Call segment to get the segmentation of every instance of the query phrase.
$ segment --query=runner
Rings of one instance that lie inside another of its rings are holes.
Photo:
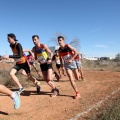
[[[56,65],[56,67],[58,71],[60,77],[61,79],[61,75],[60,68],[61,68],[60,57],[58,51],[59,50],[55,50],[55,55],[54,55],[52,60],[55,61]],[[64,67],[63,66],[62,71],[63,75],[66,76],[65,73]]]
[[[66,70],[66,72],[69,78],[71,84],[76,93],[76,96],[73,98],[77,99],[81,96],[80,95],[76,86],[75,81],[74,83],[74,78],[72,73],[73,71],[75,78],[78,73],[76,72],[78,72],[76,64],[74,60],[75,56],[76,58],[77,53],[76,49],[69,45],[64,43],[64,37],[63,36],[59,36],[58,38],[58,42],[60,46],[59,51],[60,59],[62,67],[63,65],[63,60],[64,62],[64,66]]]
[[[81,64],[82,55],[79,51],[76,57],[75,56],[75,60],[78,70],[78,71],[80,74],[79,78],[80,78],[84,81],[85,80],[83,76],[82,63]]]
[[[41,76],[42,78],[42,76],[37,69],[36,64],[35,66],[35,62],[34,55],[33,55],[31,50],[27,49],[23,49],[24,55],[26,57],[28,64],[31,70],[31,67],[33,67],[40,78]],[[23,69],[22,74],[26,76],[27,75],[25,71]],[[28,52],[28,55],[25,55],[25,52]]]
[[[33,42],[35,45],[32,50],[32,51],[34,54],[36,61],[37,59],[40,64],[40,67],[44,78],[48,85],[52,88],[52,93],[54,93],[50,96],[53,97],[54,97],[58,95],[59,94],[59,90],[57,89],[52,81],[52,80],[54,76],[52,72],[53,72],[52,69],[52,60],[53,54],[50,50],[46,45],[40,43],[39,38],[39,36],[37,35],[33,35],[32,38]],[[51,56],[48,56],[48,52],[50,55]]]
[[[12,48],[13,55],[8,55],[10,56],[4,55],[3,58],[13,58],[15,60],[16,64],[12,69],[10,73],[10,75],[11,77],[18,86],[19,88],[19,90],[20,94],[23,90],[24,92],[24,88],[23,88],[15,74],[15,73],[21,69],[24,69],[27,74],[28,78],[34,83],[37,88],[37,91],[39,87],[40,88],[39,84],[41,83],[39,82],[33,77],[32,76],[30,72],[30,68],[29,67],[26,59],[23,53],[23,50],[21,44],[17,42],[19,40],[16,40],[16,36],[12,33],[11,33],[9,34],[8,35],[8,41],[10,44],[11,50]],[[39,92],[38,90],[37,92]]]
[[[12,99],[14,103],[14,109],[18,109],[20,106],[20,97],[19,92],[15,91],[17,92],[13,92],[9,89],[3,85],[0,84],[0,93],[2,93],[10,96]]]
[[[33,67],[39,76],[39,77],[43,77],[42,74],[40,74],[36,67],[34,63],[35,59],[34,60],[34,55],[33,55],[31,50],[28,50],[24,49],[23,52],[24,50],[24,54],[26,57],[27,61],[30,68],[30,70],[32,65]],[[59,79],[59,78],[58,74],[54,71],[53,70],[54,75],[57,79],[58,81]],[[27,76],[26,72],[23,70],[22,73],[23,75]],[[26,56],[25,53],[26,52],[30,53]],[[54,82],[53,79],[52,81]]]

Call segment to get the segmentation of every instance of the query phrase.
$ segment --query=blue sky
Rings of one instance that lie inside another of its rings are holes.
[[[0,0],[0,40],[1,44],[0,45],[0,55],[8,54],[12,54],[11,50],[7,41],[7,33],[15,33],[17,38],[24,48],[28,48],[30,49],[34,46],[32,41],[31,36],[35,34],[39,35],[41,43],[43,43],[49,46],[55,45],[49,41],[53,38],[55,33],[61,33],[67,37],[66,43],[68,43],[75,38],[78,38],[80,41],[80,50],[84,55],[86,57],[94,57],[107,56],[114,57],[120,50],[120,0]]]

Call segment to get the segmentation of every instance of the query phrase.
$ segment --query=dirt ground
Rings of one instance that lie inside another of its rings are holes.
[[[77,81],[76,79],[76,83],[81,95],[81,99],[76,100],[72,98],[75,94],[73,90],[67,77],[62,77],[60,81],[61,82],[54,81],[54,82],[59,89],[60,91],[60,96],[54,97],[55,98],[50,97],[51,92],[50,94],[51,89],[45,82],[41,82],[41,94],[36,94],[36,88],[34,87],[29,87],[24,89],[26,89],[21,95],[21,105],[19,109],[14,111],[13,107],[13,103],[11,99],[8,96],[0,94],[0,120],[67,120],[73,117],[77,114],[81,112],[85,111],[91,106],[103,99],[108,95],[119,88],[120,88],[120,72],[104,71],[95,71],[88,70],[84,71],[85,81],[80,81],[82,80]]]

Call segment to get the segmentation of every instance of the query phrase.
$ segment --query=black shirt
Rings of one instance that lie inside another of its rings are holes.
[[[16,55],[9,55],[9,58],[21,58],[22,56],[23,51],[22,47],[20,43],[15,43],[14,45],[10,45],[10,46],[13,50],[15,47],[15,45],[18,52],[18,54]],[[18,45],[16,45],[16,44],[17,44]]]

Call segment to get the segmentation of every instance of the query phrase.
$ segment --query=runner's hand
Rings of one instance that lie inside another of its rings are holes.
[[[51,64],[52,60],[48,60],[47,63],[47,64]]]
[[[72,62],[71,58],[69,61],[68,59],[68,63],[72,63]]]

